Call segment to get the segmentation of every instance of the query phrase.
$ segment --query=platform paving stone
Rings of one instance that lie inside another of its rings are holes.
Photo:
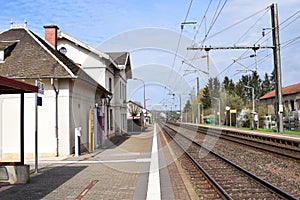
[[[29,184],[22,185],[0,186],[0,200],[47,199],[51,200],[60,199],[75,199],[79,197],[83,199],[146,199],[146,193],[148,181],[148,172],[150,164],[150,154],[153,132],[150,126],[147,132],[129,134],[128,136],[114,141],[115,144],[108,145],[106,149],[100,149],[91,154],[83,154],[78,157],[70,157],[61,159],[55,158],[44,160],[40,160],[38,174],[31,174],[31,179]],[[171,181],[173,176],[167,171],[168,167],[164,166],[161,170],[162,187],[169,193],[162,194],[162,199],[174,199],[173,191]],[[34,161],[30,161],[31,169],[34,169]],[[163,160],[165,159],[161,151],[160,153]]]

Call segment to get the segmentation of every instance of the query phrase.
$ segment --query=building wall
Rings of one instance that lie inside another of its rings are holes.
[[[73,81],[72,90],[70,101],[70,105],[71,107],[70,112],[70,116],[72,116],[70,123],[71,124],[70,133],[70,141],[71,147],[75,147],[75,128],[82,127],[81,145],[86,149],[89,149],[89,114],[89,110],[95,107],[96,104],[101,105],[101,100],[99,97],[103,94],[99,92],[95,86],[90,85],[83,81],[79,79],[80,80]],[[100,106],[100,115],[103,116],[104,114],[104,107]],[[96,100],[96,96],[98,99]]]
[[[287,113],[287,114],[291,111],[300,111],[300,93],[295,93],[297,94],[285,95],[283,96],[282,100],[284,107],[284,108]],[[260,100],[260,102],[266,105],[268,114],[271,115],[271,114],[275,114],[274,106],[275,104],[275,98],[267,98],[269,99]]]
[[[76,45],[68,40],[63,38],[58,38],[58,49],[64,46],[67,50],[66,56],[73,60],[76,63],[80,64],[80,67],[95,80],[101,85],[113,94],[109,110],[113,110],[108,112],[108,117],[106,121],[108,125],[107,128],[108,135],[121,134],[127,131],[127,113],[126,100],[127,80],[125,70],[119,70],[114,67],[109,61],[90,51],[80,46]],[[109,121],[112,120],[112,122]]]
[[[117,134],[121,134],[127,132],[127,105],[126,101],[127,97],[127,87],[126,89],[127,81],[125,71],[126,70],[117,70],[114,77],[115,81],[115,89],[116,91],[114,97],[114,102],[116,110],[115,109],[116,115],[116,130]]]
[[[105,73],[105,83],[106,81],[105,87],[107,90],[113,94],[110,104],[108,115],[108,117],[109,121],[107,122],[108,126],[108,133],[109,137],[113,136],[115,133],[116,127],[115,118],[117,114],[115,111],[115,93],[116,89],[115,86],[114,73],[114,69],[111,67],[107,67]]]
[[[64,39],[58,39],[58,49],[64,46],[67,50],[66,56],[68,57],[76,63],[80,64],[80,68],[81,68],[91,77],[96,81],[103,87],[114,94],[114,82],[113,78],[114,70],[113,68],[107,69],[110,64],[108,61],[103,58],[101,58],[96,54],[89,51],[84,48],[75,45],[68,40]],[[105,108],[102,109],[104,118],[105,126],[105,135],[108,137],[115,132],[115,126],[110,126],[110,119],[115,117],[114,104],[112,99],[110,109],[112,109],[113,116],[109,116],[110,111]],[[109,77],[112,80],[111,85],[111,92],[109,89]]]
[[[2,161],[6,161],[7,158],[9,158],[13,161],[18,161],[19,157],[17,155],[18,152],[20,152],[20,117],[20,95],[0,95],[0,103],[1,103],[0,107],[2,112],[1,115],[0,143],[1,149],[0,147],[1,157]]]
[[[2,159],[18,159],[20,150],[19,145],[20,123],[19,118],[20,120],[20,99],[19,95],[0,95],[1,109],[1,130],[0,134],[2,137],[1,145],[2,155]],[[55,95],[50,84],[50,81],[42,80],[45,84],[45,91],[44,95],[41,95],[43,105],[38,107],[38,152],[41,157],[54,156],[56,152],[56,145],[55,128],[54,124],[55,120]],[[25,125],[24,129],[25,139],[25,158],[33,158],[35,146],[35,94],[25,94],[25,114],[24,112],[25,117],[24,121]],[[66,145],[63,139],[61,141],[62,151],[67,152],[64,148]],[[67,131],[60,129],[61,134],[63,134]],[[67,116],[66,120],[68,120]]]
[[[75,128],[81,126],[82,130],[81,144],[88,149],[88,115],[89,109],[94,107],[96,103],[101,104],[101,100],[95,101],[95,96],[100,96],[103,94],[93,86],[80,79],[73,80],[69,79],[62,79],[54,81],[56,87],[59,91],[58,100],[58,127],[59,149],[59,156],[64,156],[72,154],[74,150]],[[20,149],[20,95],[0,95],[0,161],[18,161]],[[38,107],[38,147],[39,157],[47,157],[56,155],[56,143],[55,120],[55,93],[51,85],[50,80],[42,80],[45,84],[45,91],[44,95],[39,95],[43,100],[43,105]],[[25,159],[34,158],[35,146],[35,94],[25,94],[25,117],[24,121],[25,125]],[[102,111],[105,109],[102,106]]]
[[[65,47],[67,50],[66,56],[75,62],[75,63],[80,64],[80,67],[96,81],[102,86],[105,87],[105,76],[106,62],[104,58],[100,58],[97,54],[91,52],[79,46],[77,46],[65,39],[59,39],[58,42],[58,49],[62,48],[60,47]]]
[[[59,148],[59,155],[69,155],[73,152],[71,152],[70,136],[74,129],[72,129],[70,121],[73,117],[70,112],[70,89],[71,91],[70,85],[70,81],[72,81],[73,80],[65,79],[61,79],[63,80],[58,80],[58,86],[56,86],[59,91],[58,100],[58,128]],[[55,105],[54,108],[55,110]]]

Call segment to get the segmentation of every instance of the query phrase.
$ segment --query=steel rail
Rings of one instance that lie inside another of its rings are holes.
[[[282,151],[284,149],[286,151],[294,151],[298,153],[299,155],[300,151],[299,150],[293,149],[287,147],[281,146],[277,146],[274,144],[268,144],[258,141],[249,139],[244,137],[243,139],[240,138],[233,135],[226,134],[218,134],[218,136],[217,136],[212,133],[205,133],[211,136],[216,137],[229,141],[243,145],[266,151],[269,152],[279,154],[279,155],[294,159],[299,160],[300,160],[300,156],[296,156],[289,154],[287,154]],[[255,145],[255,144],[259,145],[268,146],[280,149],[281,151],[278,151],[261,147]],[[204,134],[203,132],[209,129],[206,127],[200,127],[199,125],[197,132]],[[237,141],[235,140],[244,140],[253,143],[253,145],[243,142]],[[189,125],[182,127],[191,130]],[[212,126],[211,130],[216,131],[221,131],[218,129],[214,129]],[[204,131],[203,130],[199,130],[199,128],[204,129]],[[178,126],[177,124],[173,124],[173,125]],[[230,139],[233,138],[235,139]]]
[[[178,134],[184,138],[185,138],[194,144],[204,149],[210,153],[218,158],[219,158],[227,163],[232,166],[239,170],[250,177],[255,180],[262,185],[271,190],[280,196],[287,199],[293,200],[297,200],[297,198],[287,193],[279,188],[264,180],[252,173],[236,164],[225,158],[210,150],[198,143],[192,140],[186,136],[170,127],[165,124],[163,125],[166,126],[170,129],[174,131]],[[173,140],[175,140],[174,137]]]
[[[223,187],[219,185],[215,179],[211,176],[209,174],[202,166],[200,166],[198,162],[193,158],[191,154],[187,152],[183,146],[167,131],[165,127],[167,127],[172,130],[175,131],[175,130],[167,126],[163,125],[162,128],[166,134],[173,139],[173,140],[181,149],[187,156],[192,162],[201,172],[205,177],[209,181],[222,197],[229,200],[233,200],[233,199],[226,191]]]

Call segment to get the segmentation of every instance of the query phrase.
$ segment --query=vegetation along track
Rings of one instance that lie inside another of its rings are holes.
[[[274,186],[255,175],[246,170],[230,161],[215,153],[195,142],[173,129],[165,125],[163,127],[164,132],[168,134],[186,153],[198,168],[215,188],[221,193],[224,198],[229,199],[296,199],[296,198],[283,191],[275,186]]]

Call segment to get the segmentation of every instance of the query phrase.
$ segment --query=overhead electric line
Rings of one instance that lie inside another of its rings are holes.
[[[227,2],[227,0],[225,0],[225,1],[221,7],[219,10],[219,8],[221,4],[222,0],[220,0],[216,9],[215,13],[213,17],[209,28],[207,32],[205,32],[205,34],[204,38],[201,43],[203,44],[208,36],[209,34],[216,22],[224,8]],[[197,56],[199,52],[196,52],[191,60],[191,62],[187,64],[189,64],[189,66],[193,65],[193,62]],[[193,37],[196,38],[196,36]],[[209,59],[209,58],[210,57],[206,58]],[[210,8],[210,3],[209,6]],[[205,15],[203,18],[204,19]],[[208,12],[208,9],[207,10]]]
[[[169,82],[173,73],[173,71],[175,64],[179,48],[180,44],[183,31],[182,27],[181,30],[177,44],[177,45],[174,57],[172,64],[172,70],[169,76],[167,83],[168,86],[169,84]],[[187,11],[184,19],[184,23],[188,22],[187,21],[188,16],[192,6],[193,2],[193,0],[191,0]]]

